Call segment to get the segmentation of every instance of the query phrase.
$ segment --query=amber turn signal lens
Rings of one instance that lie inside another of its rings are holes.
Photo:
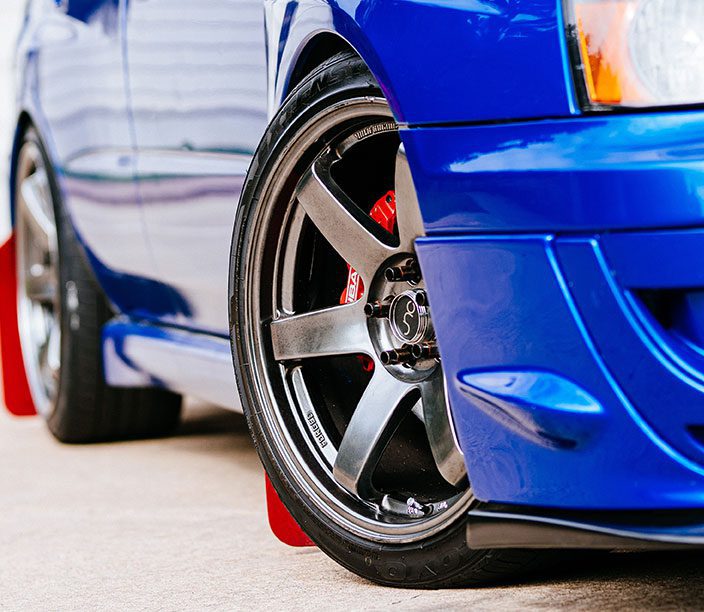
[[[579,44],[587,90],[591,102],[610,105],[621,103],[624,97],[624,90],[632,95],[634,87],[629,83],[628,75],[631,69],[628,48],[624,43],[627,34],[628,24],[632,16],[634,2],[629,0],[617,1],[604,0],[600,2],[580,2],[575,7]]]

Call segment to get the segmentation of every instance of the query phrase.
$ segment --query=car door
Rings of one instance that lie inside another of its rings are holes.
[[[20,103],[32,110],[38,129],[49,147],[59,175],[65,205],[103,288],[119,310],[141,317],[161,316],[161,308],[170,309],[161,286],[150,279],[151,259],[139,204],[138,192],[133,178],[136,161],[129,116],[122,42],[122,26],[127,0],[58,0],[33,9],[36,15],[29,30],[24,31],[19,43],[18,58],[23,58],[22,74],[27,83],[22,86],[28,98]]]
[[[162,321],[221,335],[228,334],[227,292],[230,243],[236,207],[249,163],[266,126],[266,75],[263,0],[133,0],[129,3],[126,24],[126,52],[131,113],[137,150],[137,178],[155,278],[171,287],[175,306],[173,312],[163,316]]]

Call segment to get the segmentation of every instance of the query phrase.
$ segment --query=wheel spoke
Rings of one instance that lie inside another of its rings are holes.
[[[279,361],[345,354],[374,354],[368,332],[361,302],[317,310],[276,320],[271,323],[271,335],[275,359]]]
[[[357,270],[367,285],[385,259],[392,255],[396,249],[386,245],[382,240],[384,230],[367,215],[335,184],[330,175],[330,160],[324,156],[314,164],[301,180],[298,186],[297,198],[312,222],[344,260]]]
[[[47,211],[50,206],[48,180],[46,174],[43,170],[39,170],[24,180],[21,185],[21,195],[24,206],[24,219],[28,224],[31,234],[39,247],[47,253],[53,252],[56,239],[56,227]]]
[[[400,241],[400,250],[407,252],[413,252],[415,239],[424,235],[424,228],[413,180],[403,144],[400,144],[396,157],[395,178],[396,210],[397,214],[397,224]]]
[[[347,490],[363,499],[371,499],[379,497],[372,483],[373,472],[384,450],[405,414],[412,408],[413,402],[404,401],[415,387],[392,376],[379,363],[356,408],[339,448],[333,471],[336,481]]]
[[[39,348],[38,353],[38,364],[44,385],[49,393],[54,389],[58,379],[60,364],[60,333],[58,321],[50,324],[43,342]]]
[[[57,380],[60,363],[60,332],[58,326],[58,322],[50,325],[43,343],[40,348],[38,354],[40,371],[42,372],[45,383],[50,385]]]
[[[34,264],[30,269],[26,281],[26,293],[28,298],[33,301],[45,304],[54,304],[57,293],[56,275],[52,267],[39,264]]]
[[[47,365],[52,374],[53,379],[57,379],[60,367],[60,341],[61,337],[60,330],[60,323],[57,321],[53,321],[49,333],[46,355]]]
[[[437,374],[421,385],[421,394],[424,423],[435,462],[441,475],[451,484],[455,486],[459,485],[466,479],[466,469],[463,455],[457,444],[452,425],[442,375]]]

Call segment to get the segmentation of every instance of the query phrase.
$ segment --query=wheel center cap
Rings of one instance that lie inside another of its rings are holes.
[[[411,344],[430,339],[433,333],[429,310],[424,291],[420,290],[408,290],[396,296],[391,303],[389,310],[389,320],[393,334],[402,342]]]

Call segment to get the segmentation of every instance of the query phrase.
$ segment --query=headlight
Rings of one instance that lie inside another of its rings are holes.
[[[591,106],[664,106],[699,103],[704,103],[704,0],[567,0],[569,29],[574,58],[578,64],[577,77]]]

